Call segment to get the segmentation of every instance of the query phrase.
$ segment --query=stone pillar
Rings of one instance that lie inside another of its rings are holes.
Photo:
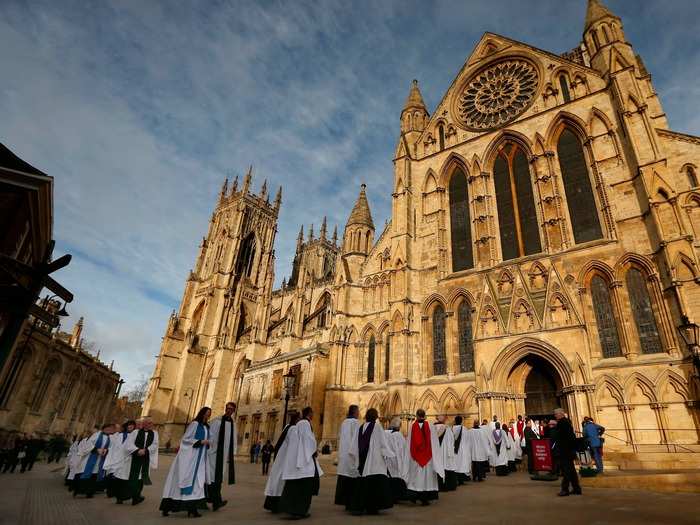
[[[654,410],[657,421],[657,425],[659,429],[661,443],[665,444],[669,442],[669,427],[666,416],[666,409],[668,409],[668,403],[651,403],[650,406]]]

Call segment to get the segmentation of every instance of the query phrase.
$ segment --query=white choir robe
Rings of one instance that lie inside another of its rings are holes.
[[[406,470],[403,477],[406,481],[408,489],[415,492],[434,492],[438,491],[438,484],[437,475],[444,479],[445,474],[443,461],[438,439],[438,434],[436,428],[427,421],[423,421],[423,425],[429,425],[430,433],[432,458],[423,468],[412,458],[410,449],[413,425],[418,423],[414,421],[409,429],[407,440],[406,453]]]
[[[340,428],[338,437],[337,472],[338,476],[344,476],[352,478],[357,478],[359,474],[349,453],[352,446],[357,440],[357,434],[360,424],[356,418],[346,418],[342,423]]]
[[[124,480],[129,480],[133,455],[139,448],[136,444],[136,440],[138,436],[139,430],[133,430],[128,436],[126,440],[121,447],[125,455],[125,460],[121,468],[115,472],[115,477]],[[153,441],[147,449],[149,454],[149,471],[157,469],[158,463],[159,435],[157,431],[153,430]]]
[[[496,450],[496,440],[493,434],[493,431],[489,432],[491,442],[493,449],[493,459],[491,465],[494,467],[507,466],[509,458],[509,442],[506,436],[507,433],[501,429],[496,431],[501,433],[500,450]]]
[[[116,477],[118,472],[122,470],[127,459],[128,454],[124,450],[123,445],[125,441],[123,432],[112,434],[110,446],[104,463],[104,469],[107,474],[112,474]],[[129,434],[126,434],[127,440]],[[128,469],[127,471],[127,478],[128,476]]]
[[[181,440],[179,450],[170,468],[163,490],[163,498],[168,499],[185,501],[194,500],[200,500],[205,498],[205,486],[208,482],[206,463],[206,447],[192,447],[197,441],[195,434],[199,425],[197,421],[193,421],[188,426]],[[190,494],[184,494],[180,491],[191,486],[194,488]],[[209,439],[208,429],[205,425],[203,439]]]
[[[509,441],[510,449],[509,448],[510,457],[509,461],[515,461],[521,459],[522,451],[519,445],[519,440],[517,437],[517,430],[514,432],[515,438],[511,435],[509,430],[506,430],[507,436]]]
[[[317,460],[313,455],[317,452],[317,442],[309,421],[305,419],[301,419],[295,426],[297,432],[291,438],[288,434],[286,439],[290,442],[290,447],[282,476],[283,481],[313,477],[317,471],[319,477],[324,474]]]
[[[387,457],[387,467],[389,474],[392,478],[397,478],[405,480],[405,474],[407,470],[406,440],[400,431],[386,430],[387,446],[391,449],[392,455]]]
[[[471,471],[472,456],[471,437],[467,429],[460,425],[454,425],[452,428],[452,432],[454,439],[454,443],[461,435],[461,439],[458,451],[454,458],[454,470],[459,474],[470,475]]]
[[[77,474],[82,474],[86,468],[93,449],[94,449],[100,434],[104,434],[102,439],[101,448],[107,448],[111,446],[110,441],[110,436],[99,431],[95,431],[88,439],[82,441],[78,448]],[[91,474],[98,474],[100,467],[100,458],[98,457],[94,464]]]
[[[471,438],[472,446],[472,461],[477,462],[482,462],[489,461],[490,455],[490,442],[483,428],[476,429],[469,429],[468,432]]]
[[[209,483],[213,483],[215,479],[216,459],[218,447],[219,433],[222,421],[221,417],[217,417],[210,422],[209,431],[211,438],[209,448],[207,455],[207,463]],[[235,423],[233,420],[230,424],[225,426],[225,448],[223,452],[223,461],[222,484],[228,484],[223,480],[227,480],[227,467],[229,459],[229,440],[233,439],[233,451],[234,457],[237,452],[237,444],[235,428]]]
[[[492,429],[489,425],[482,425],[480,428],[481,434],[484,441],[488,456],[489,465],[494,466],[495,460],[496,452],[493,446],[492,432],[495,428],[495,425]]]
[[[76,440],[72,442],[65,460],[65,465],[64,476],[68,477],[68,479],[73,479],[70,475],[71,471],[75,469],[75,464],[78,448],[81,440]]]
[[[444,470],[456,472],[456,466],[454,450],[454,436],[450,427],[440,423],[436,423],[435,427],[438,432],[438,438],[442,435],[442,442],[438,439],[438,441],[442,455]]]
[[[389,445],[385,431],[379,423],[376,421],[370,439],[369,449],[361,475],[359,472],[359,434],[355,434],[355,439],[351,442],[348,454],[354,469],[361,477],[367,477],[373,475],[387,475],[388,469],[386,459],[394,456],[394,452]],[[368,423],[365,423],[358,427],[364,429]]]
[[[79,441],[76,446],[73,456],[70,460],[68,465],[69,469],[69,478],[70,480],[74,479],[76,475],[80,473],[79,469],[81,460],[80,450],[84,442],[85,442],[90,438],[86,437]]]
[[[290,446],[290,442],[297,439],[296,435],[297,431],[296,426],[291,426],[288,431],[278,451],[269,473],[264,492],[265,496],[270,497],[281,497],[283,491],[284,485],[283,475],[285,466],[288,460]]]

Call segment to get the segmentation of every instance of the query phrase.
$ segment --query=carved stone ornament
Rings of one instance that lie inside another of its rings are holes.
[[[464,127],[474,131],[491,130],[502,126],[512,121],[524,112],[534,100],[538,84],[538,75],[537,68],[527,60],[519,58],[513,58],[490,65],[473,76],[466,84],[456,103],[456,113]]]

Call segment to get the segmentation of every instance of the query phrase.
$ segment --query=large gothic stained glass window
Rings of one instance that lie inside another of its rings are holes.
[[[375,359],[376,341],[374,335],[372,335],[369,340],[368,348],[367,361],[367,382],[369,383],[374,382],[375,372]]]
[[[590,286],[593,306],[595,314],[598,334],[603,356],[605,358],[609,358],[621,356],[621,350],[615,317],[613,311],[609,287],[602,277],[596,275],[591,280]]]
[[[474,352],[472,326],[471,310],[466,301],[463,301],[458,308],[458,321],[459,343],[459,369],[461,373],[474,371]]]
[[[652,308],[648,289],[642,272],[635,268],[630,268],[626,275],[626,282],[632,311],[640,341],[642,353],[647,354],[658,353],[663,352],[658,330]]]
[[[473,267],[473,260],[470,219],[466,176],[462,170],[457,168],[450,179],[449,186],[450,215],[451,229],[451,238],[453,271],[458,271],[468,269]]]
[[[528,162],[523,150],[513,143],[502,148],[497,155],[493,168],[501,244],[503,260],[508,260],[523,256],[541,252],[541,246],[534,198]]]
[[[576,244],[602,238],[602,233],[597,208],[581,143],[570,129],[565,129],[561,134],[558,141],[557,151],[571,220],[574,239]]]
[[[445,314],[444,310],[441,306],[437,306],[433,312],[433,375],[442,375],[446,374],[446,360],[445,337]]]

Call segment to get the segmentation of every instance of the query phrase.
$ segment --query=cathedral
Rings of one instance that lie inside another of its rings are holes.
[[[575,423],[588,415],[607,428],[606,448],[623,450],[636,444],[699,443],[700,399],[698,345],[687,345],[678,328],[700,322],[700,189],[698,181],[700,138],[671,130],[649,72],[625,35],[621,19],[598,0],[589,0],[581,43],[561,56],[496,34],[484,34],[431,114],[414,80],[401,114],[394,163],[391,218],[377,231],[363,184],[341,236],[327,231],[325,220],[319,231],[300,231],[289,281],[274,289],[274,244],[282,191],[272,199],[265,183],[257,194],[251,188],[251,171],[240,183],[224,184],[178,309],[168,322],[143,411],[159,425],[163,440],[175,443],[200,406],[207,405],[220,414],[229,399],[238,403],[237,438],[241,448],[280,435],[287,398],[289,413],[312,406],[316,438],[332,449],[348,404],[377,408],[383,421],[399,415],[407,425],[418,407],[429,414],[463,415],[466,420],[523,415],[545,417],[561,405]]]

